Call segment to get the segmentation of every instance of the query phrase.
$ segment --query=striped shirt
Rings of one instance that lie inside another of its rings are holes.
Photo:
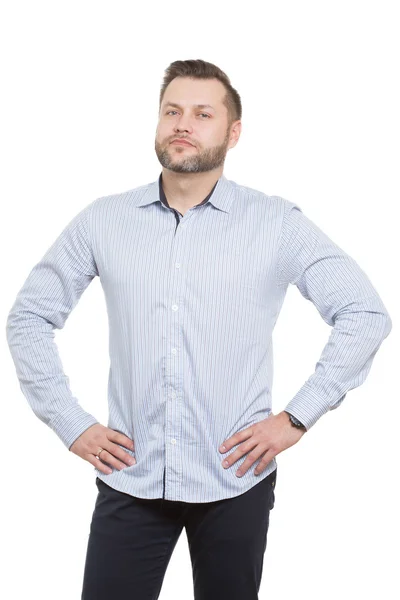
[[[122,193],[97,198],[76,214],[32,270],[18,294],[7,318],[7,338],[21,388],[35,414],[57,434],[67,448],[89,427],[98,422],[72,395],[54,340],[54,328],[63,329],[66,319],[93,278],[98,275],[105,295],[109,324],[110,366],[108,384],[109,427],[134,439],[136,464],[108,475],[95,468],[96,475],[115,489],[142,498],[159,498],[188,502],[208,502],[240,495],[269,475],[277,466],[275,457],[257,477],[252,466],[241,478],[235,472],[246,459],[246,454],[227,470],[221,465],[224,458],[234,452],[237,446],[222,455],[218,448],[225,439],[271,415],[273,370],[272,335],[289,284],[295,284],[305,299],[310,300],[332,330],[314,371],[284,408],[310,429],[322,415],[342,404],[347,392],[363,383],[378,349],[392,328],[391,319],[375,288],[357,263],[306,216],[296,203],[237,184],[222,174],[205,200],[182,215],[168,205],[160,179]]]

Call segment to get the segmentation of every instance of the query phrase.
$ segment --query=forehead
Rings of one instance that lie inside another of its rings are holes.
[[[178,108],[190,107],[213,110],[220,110],[223,105],[223,99],[226,92],[225,88],[221,82],[215,79],[205,80],[199,80],[181,77],[177,77],[167,86],[161,106],[172,106]]]

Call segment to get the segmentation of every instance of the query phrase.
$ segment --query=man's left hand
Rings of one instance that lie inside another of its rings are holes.
[[[265,419],[235,434],[222,443],[220,450],[222,454],[228,451],[235,445],[240,444],[238,448],[226,459],[222,462],[223,468],[228,468],[246,453],[248,456],[236,473],[236,475],[240,476],[246,473],[249,468],[261,457],[261,458],[253,474],[258,474],[262,472],[271,460],[279,453],[297,443],[306,432],[306,430],[294,427],[290,422],[289,415],[283,411],[276,415],[272,415]],[[225,450],[221,448],[225,445]],[[228,464],[224,464],[226,460]]]

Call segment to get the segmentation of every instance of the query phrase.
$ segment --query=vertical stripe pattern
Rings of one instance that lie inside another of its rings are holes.
[[[232,435],[271,415],[273,370],[272,335],[289,283],[297,286],[304,298],[312,302],[324,321],[333,329],[312,374],[285,408],[310,429],[322,415],[342,404],[347,392],[363,383],[378,349],[392,328],[391,319],[375,288],[358,264],[305,215],[297,204],[238,184],[221,175],[208,198],[182,215],[168,205],[159,180],[122,193],[97,198],[81,210],[62,231],[40,261],[32,268],[7,317],[7,338],[21,388],[36,416],[53,429],[67,448],[89,427],[98,422],[72,395],[54,339],[54,330],[63,328],[68,317],[92,279],[98,275],[105,297],[109,323],[108,426],[134,439],[137,464],[107,475],[96,469],[97,476],[116,489],[140,498],[162,498],[190,502],[209,502],[242,494],[276,469],[275,457],[260,475],[254,476],[254,465],[241,478],[234,475],[246,456],[224,470],[219,445]]]

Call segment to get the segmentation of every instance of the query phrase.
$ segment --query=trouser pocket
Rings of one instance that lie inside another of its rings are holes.
[[[277,468],[270,474],[271,482],[271,495],[270,506],[270,510],[274,508],[275,500],[275,492],[277,476]]]

